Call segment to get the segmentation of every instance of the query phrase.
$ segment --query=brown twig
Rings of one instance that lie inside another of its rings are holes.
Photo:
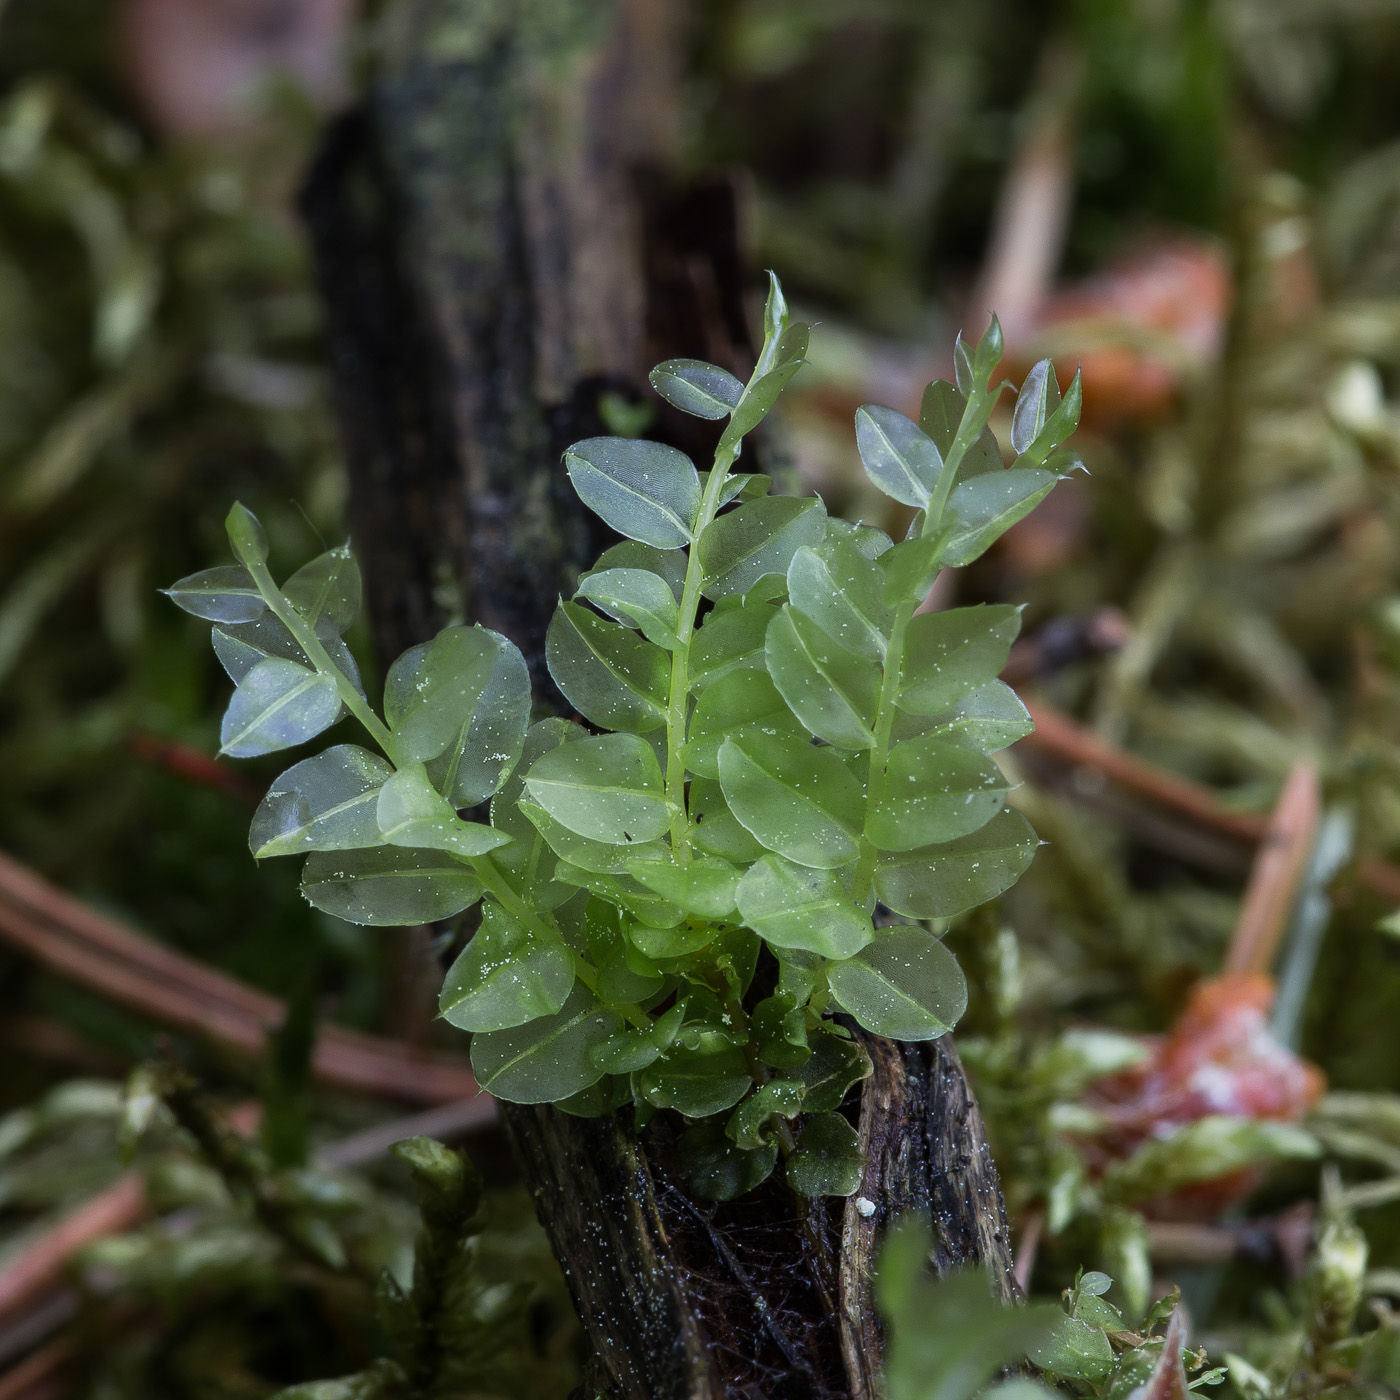
[[[285,1003],[134,932],[70,897],[14,861],[0,855],[0,937],[62,974],[167,1025],[212,1039],[250,1056],[261,1054],[269,1030],[283,1023]],[[314,1051],[313,1072],[323,1084],[425,1104],[455,1102],[476,1093],[475,1081],[464,1062],[322,1022]]]
[[[0,1377],[0,1400],[55,1400],[64,1390],[61,1373],[76,1352],[76,1343],[72,1337],[61,1337],[36,1350]]]
[[[75,1208],[21,1251],[0,1273],[0,1321],[9,1322],[17,1314],[33,1308],[60,1287],[67,1262],[96,1240],[134,1228],[146,1216],[148,1204],[139,1174],[129,1171],[109,1186]],[[360,1166],[384,1154],[393,1143],[422,1134],[448,1141],[458,1140],[495,1122],[496,1104],[488,1095],[478,1093],[470,1098],[391,1120],[325,1146],[315,1154],[315,1164],[320,1169],[345,1170]],[[233,1107],[227,1121],[235,1133],[246,1136],[255,1131],[262,1106],[252,1100]]]
[[[129,1230],[143,1218],[148,1205],[141,1179],[135,1172],[127,1172],[98,1194],[79,1205],[12,1259],[0,1275],[0,1317],[20,1311],[59,1284],[65,1265],[74,1254],[97,1239]]]
[[[131,1229],[146,1215],[148,1204],[140,1174],[129,1170],[107,1187],[73,1209],[21,1251],[0,1272],[0,1320],[28,1307],[60,1284],[67,1261],[96,1240]],[[255,1131],[262,1109],[256,1101],[246,1101],[232,1108],[227,1120],[235,1132],[245,1135]]]
[[[1321,796],[1317,770],[1309,760],[1298,759],[1285,783],[1256,852],[1241,908],[1222,969],[1225,974],[1268,973],[1291,914],[1314,846],[1321,815]]]
[[[1045,1225],[1045,1212],[1037,1209],[1028,1215],[1014,1258],[1013,1273],[1022,1294],[1029,1295],[1031,1279]]]
[[[1022,742],[1068,762],[1100,771],[1107,779],[1158,806],[1164,807],[1221,833],[1253,844],[1262,838],[1267,820],[1255,814],[1235,812],[1224,806],[1209,787],[1160,769],[1118,748],[1043,701],[1023,696],[1036,730]]]
[[[1022,695],[1037,730],[1021,742],[1070,764],[1095,769],[1116,785],[1156,806],[1186,818],[1191,823],[1244,843],[1255,844],[1265,836],[1269,819],[1259,814],[1239,812],[1227,807],[1208,786],[1186,779],[1143,761],[1104,740],[1044,701]],[[1361,857],[1355,868],[1361,882],[1381,897],[1400,904],[1400,870],[1377,857]]]
[[[997,201],[984,264],[968,309],[974,320],[995,311],[1001,322],[1008,347],[1017,347],[1031,329],[1061,261],[1074,190],[1073,127],[1083,61],[1060,37],[1050,41],[1042,57],[1037,84],[1027,108],[1024,134],[1008,170]]]

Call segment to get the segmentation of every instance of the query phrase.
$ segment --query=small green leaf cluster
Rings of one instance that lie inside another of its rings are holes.
[[[580,498],[625,540],[606,551],[557,610],[546,637],[551,676],[586,724],[552,717],[532,724],[528,672],[514,645],[482,627],[453,626],[401,656],[387,672],[382,718],[371,708],[341,637],[359,605],[360,581],[348,549],[333,550],[276,585],[258,522],[235,506],[228,528],[240,564],[187,578],[169,591],[179,605],[214,622],[214,646],[237,686],[223,724],[224,752],[242,757],[303,743],[351,711],[382,752],[344,743],[293,766],[274,783],[251,825],[255,856],[306,854],[302,890],[316,907],[360,924],[411,925],[447,918],[481,901],[480,927],[446,977],[441,1014],[473,1035],[472,1062],[483,1087],[501,1098],[595,1115],[631,1102],[641,1119],[671,1109],[694,1121],[681,1150],[693,1189],[721,1199],[751,1189],[785,1156],[788,1180],[805,1194],[851,1194],[861,1178],[861,1151],[839,1104],[870,1061],[833,1013],[844,1012],[871,1033],[910,1041],[942,1036],[962,1015],[967,987],[954,957],[918,920],[946,919],[1000,894],[1027,867],[1038,841],[1025,820],[1005,807],[1007,783],[990,755],[1030,731],[1028,712],[998,677],[1019,625],[1019,609],[1002,605],[918,613],[938,570],[975,559],[1039,501],[1076,461],[1063,447],[1079,416],[1078,379],[1062,400],[1049,362],[1035,366],[1016,400],[1009,470],[988,427],[1002,342],[995,321],[976,348],[957,342],[957,382],[930,385],[918,423],[874,404],[857,413],[857,446],[872,482],[916,513],[905,540],[829,517],[819,499],[771,495],[768,478],[734,471],[744,436],[760,424],[804,359],[809,329],[793,322],[774,278],[759,361],[747,384],[715,365],[673,359],[652,372],[655,390],[678,409],[725,423],[708,473],[670,446],[626,438],[591,438],[569,448],[563,463]],[[458,815],[490,800],[489,825]],[[899,921],[877,931],[878,905]],[[753,987],[764,949],[763,995]]]
[[[891,1400],[970,1400],[979,1394],[997,1400],[1052,1400],[1056,1392],[1032,1381],[1016,1379],[988,1385],[999,1372],[1014,1366],[1034,1348],[1046,1345],[1061,1319],[1052,1305],[1039,1302],[1020,1307],[998,1302],[992,1295],[988,1276],[978,1269],[968,1269],[935,1279],[927,1265],[935,1250],[928,1219],[913,1214],[897,1223],[887,1236],[879,1258],[874,1288],[886,1328],[884,1392]]]
[[[1207,1369],[1206,1351],[1191,1353],[1184,1348],[1179,1312],[1180,1290],[1176,1288],[1153,1303],[1145,1318],[1134,1328],[1105,1297],[1115,1281],[1103,1272],[1079,1272],[1073,1287],[1063,1291],[1063,1312],[1056,1320],[1053,1334],[1029,1354],[1030,1360],[1064,1393],[1110,1400],[1130,1400],[1134,1397],[1155,1396],[1183,1398],[1205,1387],[1218,1385],[1226,1376],[1225,1368]]]

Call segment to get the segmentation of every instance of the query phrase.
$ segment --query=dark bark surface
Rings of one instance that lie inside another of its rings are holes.
[[[647,0],[511,7],[478,0],[408,0],[390,13],[391,39],[372,97],[330,132],[302,203],[316,252],[351,485],[351,524],[367,576],[375,641],[384,663],[455,617],[470,617],[507,634],[524,650],[543,698],[555,698],[543,667],[543,634],[557,597],[606,542],[578,505],[558,462],[567,442],[601,431],[605,392],[639,403],[647,365],[668,355],[696,355],[748,371],[734,190],[722,180],[677,193],[665,180],[676,28],[673,3]],[[587,1393],[634,1400],[871,1396],[881,1348],[868,1278],[883,1226],[910,1208],[928,1211],[936,1228],[938,1268],[982,1260],[1008,1297],[1014,1289],[1000,1191],[978,1112],[950,1039],[917,1047],[867,1040],[876,1072],[846,1103],[869,1154],[859,1196],[804,1205],[776,1177],[745,1200],[710,1207],[689,1199],[672,1161],[676,1126],[663,1114],[639,1141],[620,1118],[578,1120],[550,1108],[503,1107],[507,1129],[566,1274],[593,1350]],[[654,432],[698,453],[705,447],[694,422],[663,414]]]

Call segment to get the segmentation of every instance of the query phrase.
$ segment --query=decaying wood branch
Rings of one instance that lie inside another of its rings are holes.
[[[366,105],[333,130],[304,196],[326,307],[352,490],[352,521],[366,572],[376,641],[386,662],[461,610],[512,637],[530,661],[542,698],[553,696],[541,663],[544,631],[558,594],[601,543],[568,490],[558,454],[572,439],[603,431],[603,392],[640,402],[650,362],[690,354],[749,370],[733,201],[722,185],[679,193],[667,182],[667,76],[674,71],[674,8],[664,0],[621,0],[578,7],[590,20],[526,24],[504,8],[404,0],[392,11],[395,39]],[[980,1260],[1009,1294],[1010,1260],[998,1181],[971,1093],[950,1041],[918,1047],[871,1043],[877,1073],[846,1105],[872,1152],[861,1197],[802,1205],[777,1177],[747,1198],[714,1208],[687,1197],[672,1159],[675,1124],[662,1114],[639,1140],[625,1115],[582,1121],[549,1107],[501,1107],[504,1119],[593,1345],[588,1394],[654,1400],[872,1396],[880,1349],[868,1284],[879,1229],[902,1209],[927,1207],[936,1226],[938,1266]],[[693,427],[664,413],[653,432],[699,454]]]

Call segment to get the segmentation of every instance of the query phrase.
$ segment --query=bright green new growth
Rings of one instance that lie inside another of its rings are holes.
[[[957,384],[930,384],[919,424],[878,405],[857,412],[857,446],[872,482],[917,513],[904,541],[827,516],[820,499],[770,496],[767,477],[731,473],[745,435],[761,422],[804,359],[808,328],[793,324],[773,278],[759,362],[747,385],[716,366],[678,359],[656,367],[651,383],[677,409],[726,423],[708,474],[670,446],[622,438],[591,438],[568,449],[564,464],[582,500],[626,539],[606,552],[550,624],[546,658],[559,689],[594,730],[555,717],[530,725],[530,678],[517,648],[483,627],[450,627],[391,666],[379,718],[341,637],[360,605],[359,572],[347,548],[330,551],[277,587],[257,520],[235,505],[228,529],[240,566],[205,570],[169,590],[180,607],[214,622],[213,646],[237,686],[223,723],[224,753],[245,757],[308,742],[350,710],[384,756],[344,743],[296,764],[275,781],[254,818],[249,840],[255,857],[307,853],[302,890],[316,908],[361,924],[413,925],[447,919],[482,901],[481,925],[443,984],[441,1014],[473,1035],[472,1062],[482,1086],[499,1097],[594,1116],[632,1101],[640,1124],[660,1108],[694,1119],[681,1153],[694,1191],[724,1199],[761,1183],[784,1153],[789,1182],[804,1194],[851,1194],[862,1177],[857,1137],[837,1109],[870,1060],[832,1013],[846,1012],[871,1033],[915,1041],[945,1034],[965,1009],[966,985],[954,958],[918,920],[948,919],[1006,890],[1030,863],[1038,838],[1005,803],[1006,783],[989,755],[1030,731],[1028,713],[998,677],[1019,624],[1019,609],[995,606],[916,614],[939,569],[977,558],[1078,462],[1063,446],[1079,418],[1078,378],[1062,400],[1048,361],[1034,367],[1016,402],[1009,470],[988,427],[1002,342],[995,321],[974,350],[957,341]],[[764,946],[767,996],[749,996]],[[490,800],[489,826],[457,815]]]

